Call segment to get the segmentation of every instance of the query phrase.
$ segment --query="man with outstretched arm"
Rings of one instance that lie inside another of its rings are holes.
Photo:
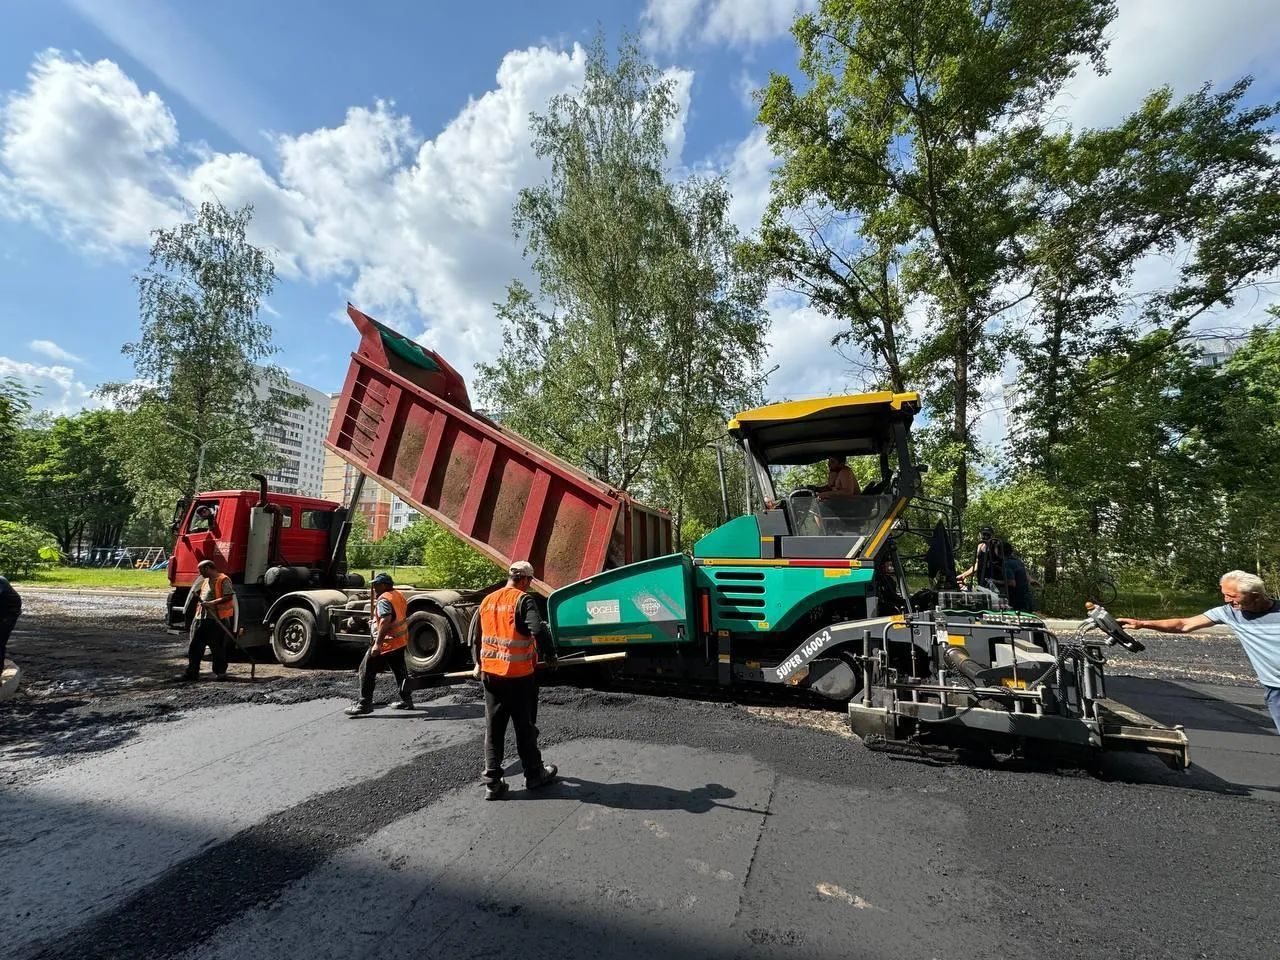
[[[554,640],[530,590],[536,572],[529,561],[517,561],[510,566],[507,584],[485,597],[475,615],[480,621],[479,649],[473,649],[476,679],[481,680],[485,697],[485,766],[482,778],[486,787],[486,800],[505,799],[509,788],[503,777],[505,738],[508,721],[514,726],[517,750],[523,766],[526,788],[533,791],[550,783],[556,778],[556,765],[544,765],[538,744],[537,713],[538,689],[535,673],[539,652],[551,667],[557,665]]]
[[[1131,618],[1117,618],[1121,625],[1135,629],[1147,629],[1169,633],[1187,633],[1216,624],[1224,624],[1230,628],[1243,647],[1265,691],[1266,703],[1277,729],[1280,734],[1280,603],[1269,597],[1262,579],[1253,574],[1238,570],[1225,573],[1219,581],[1224,604],[1196,616],[1155,620]]]

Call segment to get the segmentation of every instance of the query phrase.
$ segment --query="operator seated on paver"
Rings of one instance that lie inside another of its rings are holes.
[[[389,668],[396,680],[398,699],[391,704],[393,709],[414,710],[411,695],[404,689],[408,676],[404,655],[408,640],[407,601],[403,594],[394,588],[393,579],[387,573],[380,573],[371,580],[371,642],[359,667],[359,700],[345,711],[348,716],[356,717],[373,712],[373,697],[378,673]]]
[[[827,458],[828,478],[826,483],[816,488],[815,492],[819,500],[842,496],[855,496],[860,494],[860,488],[856,477],[847,463],[847,458],[842,455],[834,455]]]
[[[1219,580],[1224,604],[1192,617],[1151,620],[1132,618],[1117,618],[1121,626],[1171,633],[1187,633],[1217,624],[1227,625],[1242,645],[1265,691],[1265,700],[1277,730],[1280,734],[1280,601],[1273,600],[1267,593],[1264,581],[1256,575],[1236,569],[1225,574]]]
[[[485,749],[483,778],[486,800],[505,799],[509,787],[503,777],[506,731],[509,719],[514,728],[517,750],[524,770],[526,788],[533,791],[554,781],[557,771],[556,765],[544,765],[538,743],[537,715],[538,687],[535,673],[539,652],[551,668],[557,664],[553,637],[539,610],[535,596],[529,593],[536,570],[529,561],[517,561],[510,566],[507,584],[485,597],[475,615],[480,618],[479,649],[473,649],[476,679],[481,680],[485,698]]]
[[[228,657],[228,645],[235,627],[238,609],[232,581],[227,575],[219,571],[214,560],[204,559],[198,565],[199,576],[189,591],[183,617],[191,616],[191,606],[195,604],[194,618],[191,622],[188,667],[178,679],[184,681],[194,681],[198,679],[200,663],[207,647],[211,655],[214,679],[221,681],[227,679]]]

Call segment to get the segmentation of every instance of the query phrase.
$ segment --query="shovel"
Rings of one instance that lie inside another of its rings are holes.
[[[440,674],[416,677],[410,677],[405,686],[409,689],[422,689],[453,685],[455,683],[475,680],[474,669],[449,672]],[[557,668],[561,668],[623,660],[626,656],[625,652],[610,653],[585,656],[576,656],[556,660]],[[548,666],[547,661],[540,661],[537,666],[544,669]]]
[[[256,680],[256,661],[248,649],[241,644],[239,638],[239,631],[233,632],[223,623],[222,619],[212,615],[212,618],[219,627],[232,641],[239,650],[248,658],[251,665],[251,681]],[[201,601],[202,608],[205,603]]]

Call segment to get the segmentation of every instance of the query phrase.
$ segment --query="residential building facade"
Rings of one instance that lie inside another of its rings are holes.
[[[254,387],[258,399],[277,403],[276,422],[258,429],[258,436],[274,445],[282,457],[282,463],[275,471],[267,474],[269,488],[275,492],[317,497],[322,495],[324,467],[324,441],[328,427],[330,406],[328,394],[291,379],[282,384],[269,383],[260,377]],[[289,409],[283,404],[291,397],[299,397],[305,402],[296,409]]]

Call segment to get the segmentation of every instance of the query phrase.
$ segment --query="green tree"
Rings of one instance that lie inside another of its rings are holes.
[[[948,460],[934,465],[951,473],[953,506],[966,506],[973,450],[972,413],[980,381],[999,367],[1003,342],[992,338],[993,321],[1024,294],[1002,292],[1020,253],[1017,240],[1032,215],[1020,196],[1041,135],[1043,109],[1085,58],[1101,66],[1105,29],[1116,13],[1112,0],[822,0],[816,13],[797,18],[794,28],[807,87],[801,92],[789,76],[774,73],[762,98],[759,120],[767,128],[769,142],[783,159],[774,180],[775,210],[763,239],[773,243],[783,276],[806,278],[823,306],[850,319],[852,340],[884,364],[883,382],[901,386],[908,374],[929,386],[929,402],[949,443],[936,445]],[[915,299],[925,304],[932,323],[906,363],[899,337],[902,304]],[[796,230],[793,210],[844,216],[852,229],[828,229],[818,220]]]
[[[0,521],[0,574],[8,578],[25,578],[39,566],[50,546],[51,539],[45,531],[32,525],[13,521]]]
[[[1276,193],[1278,164],[1273,133],[1265,126],[1276,114],[1275,106],[1239,107],[1250,85],[1247,79],[1216,95],[1205,88],[1175,103],[1168,88],[1153,93],[1118,127],[1046,138],[1026,198],[1040,213],[1027,234],[1024,276],[1032,293],[1029,335],[1018,339],[1021,369],[1012,448],[1022,467],[1057,485],[1062,457],[1074,455],[1062,445],[1071,421],[1093,406],[1099,372],[1088,367],[1092,357],[1117,354],[1132,345],[1127,331],[1144,320],[1170,330],[1175,336],[1151,340],[1140,349],[1161,349],[1181,343],[1195,317],[1216,306],[1229,304],[1238,291],[1275,271],[1280,233],[1269,210]],[[1134,272],[1142,257],[1154,252],[1171,254],[1184,247],[1192,251],[1168,288],[1151,292],[1134,289]],[[1048,579],[1056,573],[1055,543],[1044,543]],[[1106,366],[1108,378],[1123,375],[1127,368]],[[1140,353],[1131,359],[1140,370],[1150,366]],[[1220,229],[1226,220],[1235,223],[1231,231]]]
[[[725,420],[737,408],[750,405],[759,394],[766,319],[761,307],[765,286],[758,270],[736,259],[737,235],[727,218],[728,195],[721,181],[693,178],[674,185],[667,179],[668,152],[664,137],[677,112],[671,84],[641,54],[633,41],[624,42],[613,65],[599,36],[590,50],[583,89],[553,99],[546,114],[533,117],[535,153],[550,162],[550,180],[520,193],[513,220],[539,283],[536,292],[516,281],[498,310],[503,326],[504,345],[496,363],[480,367],[483,397],[508,425],[616,487],[645,495],[660,491],[678,515],[691,495],[694,454],[723,433]]]
[[[128,415],[118,411],[100,410],[56,418],[47,429],[31,431],[25,443],[26,458],[27,520],[52,534],[63,554],[71,554],[80,546],[113,546],[119,543],[122,532],[133,511],[132,491],[122,461],[121,435]]]
[[[148,270],[136,277],[142,322],[140,339],[122,348],[133,363],[136,377],[130,382],[104,385],[101,394],[132,415],[126,422],[127,469],[146,508],[166,512],[176,497],[194,495],[198,479],[204,488],[243,487],[250,472],[270,470],[278,458],[273,448],[256,438],[255,430],[275,423],[278,409],[296,407],[300,401],[282,392],[264,400],[256,397],[255,384],[279,388],[286,378],[281,368],[265,363],[276,351],[270,325],[257,317],[261,304],[274,288],[275,272],[269,256],[245,237],[253,212],[249,205],[230,212],[218,202],[203,202],[192,220],[155,232]]]
[[[22,502],[25,482],[24,463],[20,441],[25,420],[30,412],[31,391],[23,384],[11,377],[0,378],[0,518],[10,518],[18,516],[23,510]]]

